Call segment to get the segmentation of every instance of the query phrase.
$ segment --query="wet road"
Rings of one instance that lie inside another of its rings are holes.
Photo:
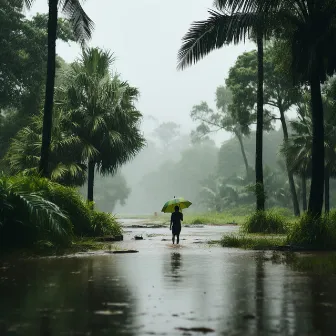
[[[300,272],[286,265],[267,260],[263,253],[221,248],[202,243],[207,240],[219,239],[223,232],[235,231],[236,227],[206,227],[198,229],[184,228],[180,247],[161,239],[170,239],[169,229],[138,229],[126,228],[125,242],[117,243],[120,247],[140,250],[137,254],[112,255],[101,253],[86,255],[18,261],[14,264],[0,264],[0,335],[44,336],[67,335],[199,335],[206,331],[211,335],[304,335],[336,335],[336,279],[335,275],[324,276]],[[135,241],[131,239],[136,234],[143,234],[145,241]]]

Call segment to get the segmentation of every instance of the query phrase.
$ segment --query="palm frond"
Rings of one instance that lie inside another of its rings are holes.
[[[221,48],[226,44],[234,43],[236,44],[246,39],[254,27],[258,18],[255,13],[236,13],[229,15],[221,11],[209,10],[209,18],[204,21],[197,21],[192,24],[191,27],[187,33],[183,38],[183,43],[178,53],[178,69],[183,69],[188,66],[196,63],[207,55],[213,50]]]
[[[87,40],[91,38],[94,27],[93,21],[89,17],[85,12],[79,0],[60,0],[60,4],[64,13],[69,19],[73,27],[74,35],[83,46]]]
[[[23,5],[27,7],[29,10],[31,8],[34,2],[34,0],[23,0]]]
[[[61,236],[68,234],[70,225],[69,220],[67,217],[56,204],[50,202],[45,199],[40,195],[33,193],[16,192],[12,195],[22,204],[28,215],[31,222],[35,222],[39,227],[45,229],[54,233]]]
[[[214,5],[217,9],[222,10],[227,10],[233,13],[236,12],[253,12],[257,11],[260,5],[259,1],[257,0],[214,0]]]

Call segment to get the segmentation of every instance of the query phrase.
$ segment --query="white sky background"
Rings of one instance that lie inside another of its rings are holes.
[[[95,24],[95,32],[89,45],[109,49],[116,54],[116,69],[130,84],[139,88],[141,95],[138,107],[144,116],[143,129],[147,134],[156,126],[151,116],[155,117],[159,123],[169,121],[174,121],[182,126],[182,131],[188,133],[196,126],[190,119],[189,114],[192,106],[204,100],[214,107],[215,91],[218,85],[223,85],[229,69],[241,53],[255,48],[253,43],[225,47],[211,54],[197,64],[183,71],[176,71],[178,49],[181,45],[181,39],[193,21],[206,19],[208,15],[207,10],[212,7],[213,0],[173,0],[169,1],[151,0],[87,0],[84,8]],[[80,48],[75,44],[57,43],[57,53],[68,62],[74,61],[80,52]],[[31,13],[41,12],[47,12],[47,0],[36,0],[35,4]],[[221,132],[214,137],[218,144],[229,138],[230,134]]]

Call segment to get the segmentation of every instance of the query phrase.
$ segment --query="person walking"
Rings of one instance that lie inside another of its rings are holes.
[[[175,235],[177,238],[177,244],[179,244],[179,237],[181,230],[181,221],[183,221],[183,212],[182,214],[179,210],[179,206],[175,206],[174,211],[171,216],[170,227],[171,232],[172,230],[172,241],[174,245],[175,243]]]

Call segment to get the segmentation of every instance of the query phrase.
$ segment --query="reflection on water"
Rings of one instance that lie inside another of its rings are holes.
[[[126,335],[133,335],[130,315],[135,306],[128,290],[116,274],[115,261],[102,257],[97,259],[92,258],[54,259],[35,260],[20,262],[7,268],[0,270],[0,324],[3,330],[8,330],[0,335],[39,335],[43,336],[66,335],[104,335],[121,326],[126,330]],[[123,326],[125,322],[129,324],[130,328]]]
[[[182,249],[178,251],[167,250],[159,253],[146,253],[134,255],[98,256],[78,258],[50,259],[19,261],[13,264],[0,264],[0,336],[8,335],[31,336],[82,335],[146,335],[151,334],[182,335],[178,328],[202,327],[215,329],[214,335],[321,335],[336,335],[336,329],[336,278],[334,273],[321,275],[310,271],[298,271],[295,267],[266,260],[263,253],[229,252],[221,249],[205,250],[194,250]]]
[[[180,270],[182,264],[181,261],[181,253],[171,253],[171,270],[172,278],[173,278],[175,282],[180,282],[182,277],[181,276],[179,269]]]

